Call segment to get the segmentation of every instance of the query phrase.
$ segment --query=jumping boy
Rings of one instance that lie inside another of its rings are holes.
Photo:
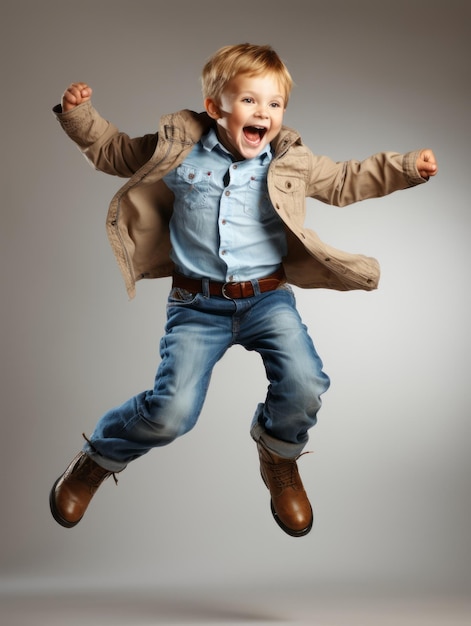
[[[107,219],[107,231],[130,297],[134,297],[136,280],[172,276],[165,333],[160,344],[160,361],[153,390],[144,391],[103,415],[81,451],[55,483],[49,496],[52,515],[62,527],[73,527],[81,520],[100,483],[155,447],[166,445],[193,428],[201,411],[213,368],[229,347],[238,344],[261,355],[269,384],[265,400],[256,407],[250,434],[257,444],[262,478],[270,492],[272,513],[279,526],[292,537],[307,535],[313,524],[312,509],[298,472],[297,461],[307,442],[309,429],[315,425],[323,394],[330,381],[298,312],[290,284],[305,288],[327,288],[339,290],[376,289],[380,275],[376,259],[342,252],[323,243],[313,231],[304,227],[306,196],[339,207],[421,184],[438,171],[432,150],[376,154],[362,161],[335,162],[326,157],[314,155],[302,142],[297,132],[282,125],[293,81],[286,67],[272,47],[243,44],[221,48],[206,64],[202,74],[204,113],[186,110],[162,117],[158,132],[132,139],[99,115],[91,103],[92,89],[85,83],[71,83],[54,112],[63,129],[97,170],[129,179],[113,197]]]

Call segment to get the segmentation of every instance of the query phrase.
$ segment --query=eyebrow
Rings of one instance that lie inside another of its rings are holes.
[[[249,90],[243,90],[239,92],[239,95],[247,95],[256,96],[257,94],[256,92]],[[286,98],[281,94],[274,94],[268,98],[269,100],[278,98],[283,100]]]

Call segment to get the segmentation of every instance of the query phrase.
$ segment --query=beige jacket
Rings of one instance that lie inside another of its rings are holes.
[[[130,138],[105,119],[87,102],[63,114],[59,105],[53,109],[62,127],[96,169],[129,179],[114,196],[110,205],[106,224],[110,242],[123,276],[129,297],[134,297],[136,281],[145,278],[157,278],[171,275],[173,270],[170,252],[169,219],[173,209],[173,195],[162,181],[163,176],[182,162],[213,122],[206,114],[185,110],[161,117],[159,132],[138,138]],[[268,188],[272,203],[286,227],[288,252],[283,264],[288,282],[303,288],[327,288],[339,290],[374,290],[378,285],[380,272],[378,262],[371,257],[343,252],[322,242],[316,233],[304,226],[307,196],[332,205],[343,206],[369,198],[378,197],[425,182],[416,169],[418,151],[404,154],[380,153],[361,161],[335,162],[326,157],[314,155],[304,144],[296,130],[283,127],[273,144],[274,156],[268,171]]]

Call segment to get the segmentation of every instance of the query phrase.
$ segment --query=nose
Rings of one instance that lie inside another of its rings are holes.
[[[266,108],[262,106],[259,106],[256,113],[257,116],[263,119],[267,119],[269,116],[268,112]]]

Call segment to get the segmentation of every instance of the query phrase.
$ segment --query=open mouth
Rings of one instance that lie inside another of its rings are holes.
[[[267,129],[263,127],[255,126],[248,126],[243,129],[244,135],[249,142],[256,144],[260,143],[267,131]]]

